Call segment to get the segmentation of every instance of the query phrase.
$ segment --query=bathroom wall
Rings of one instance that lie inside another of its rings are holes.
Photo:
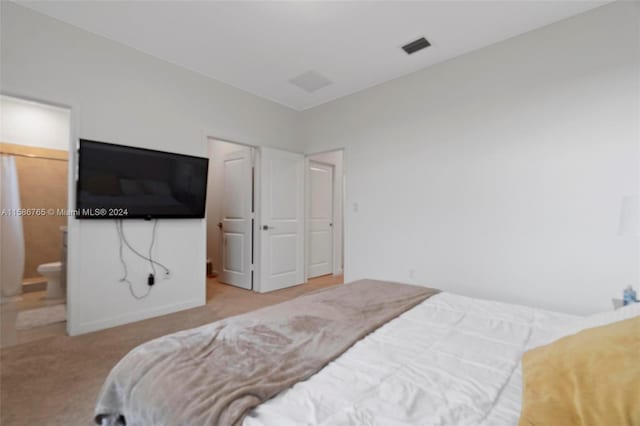
[[[67,151],[57,150],[1,143],[0,152],[33,155],[56,159],[27,158],[20,156],[15,156],[20,188],[21,209],[65,209],[67,204]],[[23,223],[25,243],[25,255],[24,278],[25,282],[41,278],[36,269],[41,264],[60,260],[60,254],[62,239],[60,227],[66,225],[66,216],[47,213],[46,215],[28,215],[23,217]]]

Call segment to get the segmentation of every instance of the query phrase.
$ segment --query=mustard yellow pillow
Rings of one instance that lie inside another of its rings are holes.
[[[640,316],[603,326],[588,329],[525,353],[523,359],[523,403],[519,426],[640,426]]]

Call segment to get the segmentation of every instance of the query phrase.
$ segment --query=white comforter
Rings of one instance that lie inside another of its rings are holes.
[[[578,330],[584,318],[534,309],[522,306],[469,298],[448,293],[442,293],[432,297],[379,329],[356,344],[336,360],[307,380],[299,383],[253,410],[245,419],[244,426],[360,425],[425,425],[480,426],[517,425],[521,404],[521,357],[524,351]]]

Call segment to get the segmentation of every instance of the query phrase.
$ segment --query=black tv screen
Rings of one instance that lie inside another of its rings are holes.
[[[208,159],[204,158],[118,145],[81,139],[79,151],[79,172],[77,185],[76,210],[75,214],[77,218],[103,219],[154,218],[204,218],[205,210],[208,165]]]

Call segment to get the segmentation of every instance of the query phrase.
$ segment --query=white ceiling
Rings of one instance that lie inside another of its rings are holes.
[[[173,63],[298,110],[303,110],[407,74],[465,53],[563,19],[609,2],[605,1],[526,1],[513,0],[491,1],[376,1],[327,2],[323,1],[254,2],[172,1],[49,1],[19,2],[25,6]],[[312,93],[292,84],[290,80],[311,70],[332,82]],[[401,50],[401,46],[424,35],[433,46],[409,56]]]

